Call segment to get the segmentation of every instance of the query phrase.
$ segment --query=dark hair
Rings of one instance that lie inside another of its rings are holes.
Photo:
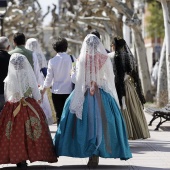
[[[123,38],[119,37],[114,37],[112,41],[112,43],[115,47],[115,51],[119,51],[121,48],[125,46],[126,42]]]
[[[13,39],[17,46],[18,45],[25,45],[25,41],[26,41],[25,35],[22,33],[18,32],[14,34]]]
[[[57,53],[60,52],[66,52],[67,51],[68,43],[66,39],[64,38],[58,37],[56,41],[57,42],[55,42],[52,44],[53,48]]]
[[[91,34],[96,35],[100,40],[100,35],[98,31],[96,30],[94,30],[90,32]]]

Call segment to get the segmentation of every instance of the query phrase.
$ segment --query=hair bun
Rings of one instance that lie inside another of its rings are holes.
[[[122,37],[118,36],[114,38],[115,44],[116,49],[121,49],[126,43],[124,39]]]

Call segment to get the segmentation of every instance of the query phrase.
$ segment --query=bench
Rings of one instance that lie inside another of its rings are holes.
[[[170,104],[168,104],[164,107],[160,108],[153,107],[147,108],[145,108],[145,112],[150,113],[151,113],[153,117],[150,122],[149,125],[150,126],[152,126],[152,122],[158,118],[160,118],[160,121],[157,125],[155,129],[155,130],[159,130],[160,127],[164,122],[169,121],[170,121]]]

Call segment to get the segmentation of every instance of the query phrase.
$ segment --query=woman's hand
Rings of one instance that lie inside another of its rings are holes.
[[[40,89],[41,97],[41,102],[42,102],[45,91],[46,93],[46,88],[38,88]]]
[[[93,96],[95,92],[95,88],[96,84],[93,80],[91,83],[90,92],[90,94]]]
[[[123,110],[127,109],[125,101],[125,96],[123,96],[122,99],[122,108]]]
[[[41,104],[42,100],[41,99],[37,101],[39,103],[37,104]]]

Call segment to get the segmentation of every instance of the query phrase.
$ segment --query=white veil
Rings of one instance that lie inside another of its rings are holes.
[[[40,69],[46,67],[47,69],[47,62],[45,57],[42,51],[38,41],[36,40],[38,39],[33,38],[29,38],[26,42],[25,48],[34,52],[35,52],[38,59]]]
[[[38,41],[34,38],[29,38],[26,42],[25,48],[29,49],[29,50],[33,51],[34,70],[38,84],[39,86],[40,84],[40,88],[42,88],[44,83],[44,78],[45,78],[40,70],[43,68],[47,68],[47,62],[45,57],[42,51]],[[43,99],[40,105],[42,108],[46,116],[48,123],[49,124],[53,124],[52,112],[48,97],[47,92],[44,95]]]
[[[13,53],[15,54],[12,54],[10,59],[8,68],[8,72],[7,76],[4,81],[5,83],[4,89],[5,99],[7,101],[13,102],[17,102],[21,100],[24,96],[28,89],[31,89],[33,97],[35,100],[39,100],[41,99],[41,95],[38,89],[38,86],[35,75],[31,66],[29,62],[25,56],[21,54],[17,53]]]
[[[71,112],[76,114],[77,118],[82,119],[82,114],[84,99],[84,95],[86,91],[91,85],[92,81],[96,82],[98,87],[102,89],[106,92],[108,93],[114,98],[120,108],[118,98],[115,86],[114,75],[112,66],[110,58],[109,58],[105,49],[103,45],[99,39],[94,35],[90,34],[85,37],[81,50],[80,55],[77,62],[76,69],[77,70],[76,75],[75,89],[71,100],[70,109]]]

